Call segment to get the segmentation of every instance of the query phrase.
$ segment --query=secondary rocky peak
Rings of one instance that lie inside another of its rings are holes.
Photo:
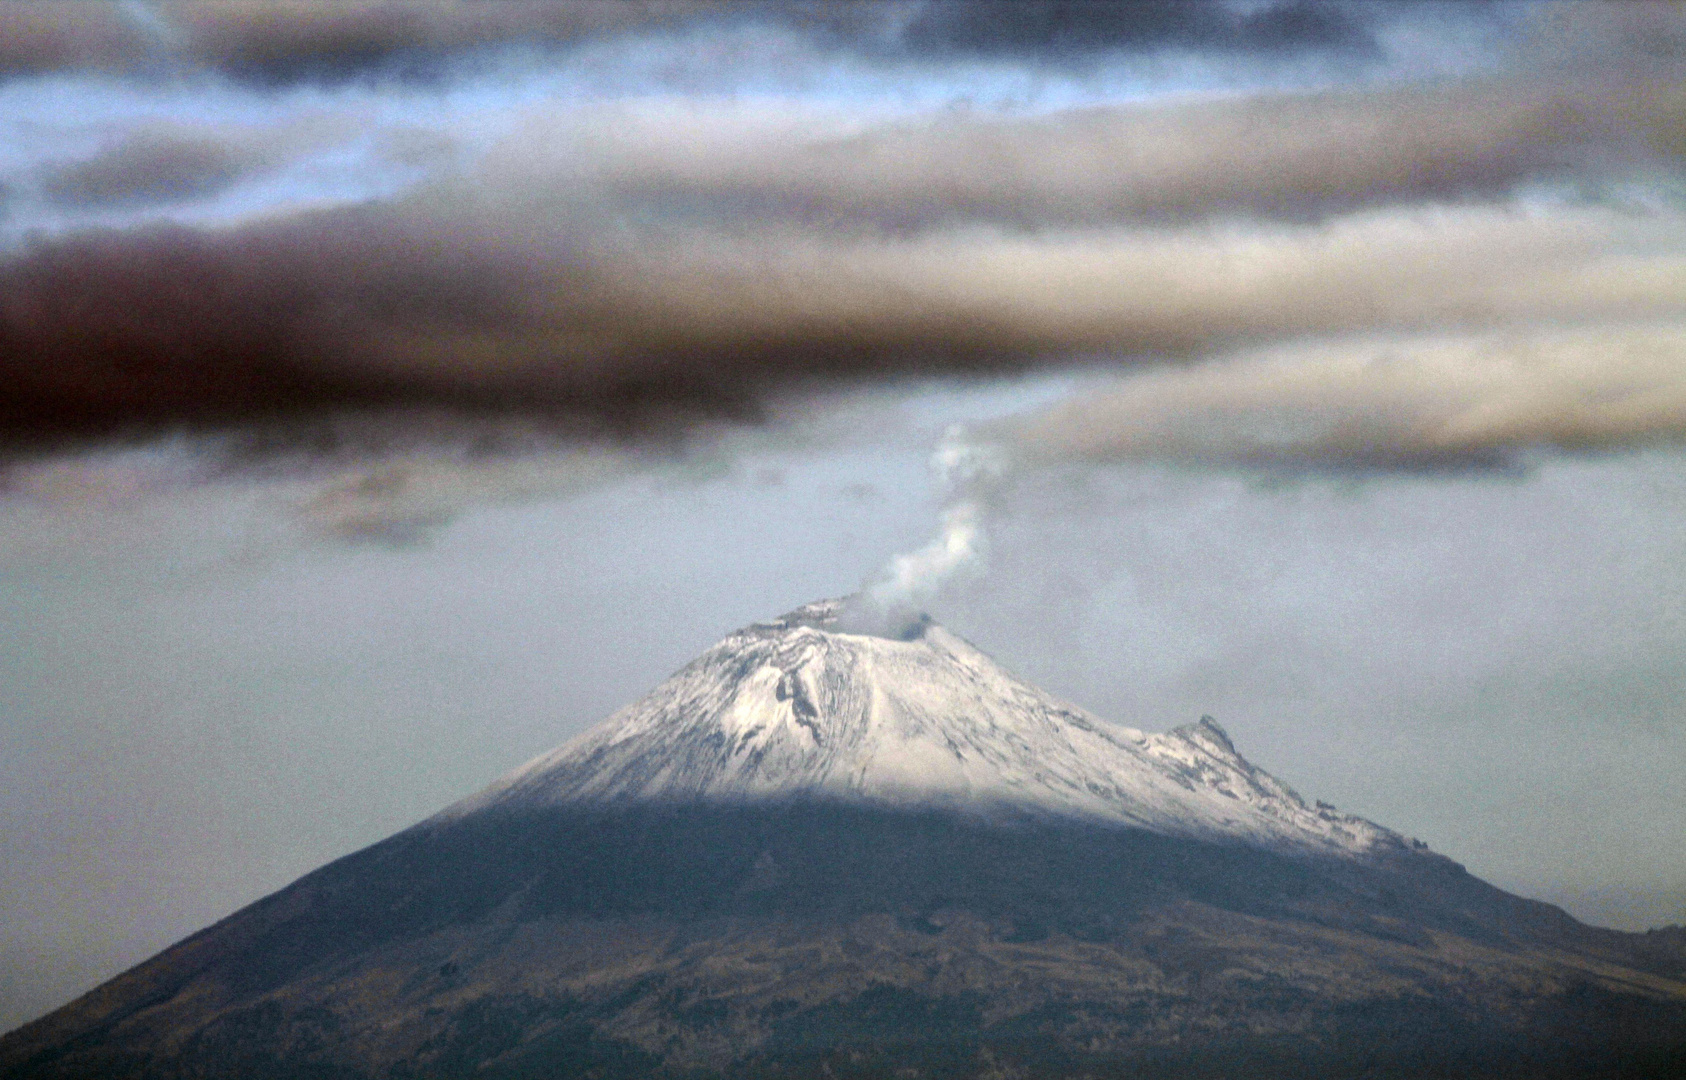
[[[1033,813],[1095,820],[1162,833],[1288,849],[1359,854],[1409,849],[1402,837],[1362,819],[1311,808],[1292,789],[1243,759],[1222,727],[1210,717],[1163,734],[1152,734],[1104,721],[1013,676],[969,643],[922,615],[909,633],[891,637],[849,631],[847,599],[817,601],[728,636],[646,696],[572,742],[534,761],[442,816],[459,817],[492,805],[566,805],[586,803],[828,801],[898,807],[940,807],[984,814]]]
[[[1175,733],[1209,747],[1215,751],[1236,756],[1237,751],[1226,730],[1211,715],[1202,715],[1197,723],[1173,729]]]

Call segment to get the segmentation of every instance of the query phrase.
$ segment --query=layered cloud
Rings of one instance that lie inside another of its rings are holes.
[[[1301,51],[1376,52],[1376,27],[1387,20],[1374,5],[1291,1],[1278,3],[1187,5],[1159,0],[1115,4],[1078,0],[888,0],[876,3],[827,3],[820,0],[574,0],[567,2],[456,0],[342,0],[338,3],[254,0],[206,0],[110,5],[49,0],[0,8],[0,75],[62,70],[154,74],[196,65],[265,84],[338,79],[373,73],[437,79],[455,57],[498,48],[557,49],[592,41],[747,26],[778,28],[811,36],[819,46],[887,59],[995,56],[1053,62],[1084,60],[1106,52],[1170,49],[1286,54]]]
[[[974,434],[1018,467],[1088,461],[1162,460],[1280,470],[1424,470],[1511,467],[1542,451],[1586,452],[1686,439],[1686,327],[1675,323],[1516,331],[1457,337],[1333,341],[1240,355],[1183,369],[1146,372],[1100,386],[1037,413],[998,423]]]
[[[90,154],[49,157],[37,167],[31,179],[43,202],[55,210],[140,211],[216,197],[244,182],[268,176],[304,155],[341,146],[364,133],[366,126],[344,118],[317,116],[261,127],[155,121],[113,127]],[[392,157],[418,153],[421,146],[404,144],[405,131],[385,132],[382,150]]]
[[[69,428],[147,417],[216,418],[297,406],[417,401],[533,404],[616,416],[647,407],[745,410],[763,391],[818,377],[1003,368],[1084,354],[1180,357],[1248,341],[1379,328],[1405,330],[1550,318],[1662,317],[1681,313],[1686,218],[1585,208],[1536,216],[1482,209],[1374,213],[1321,225],[1169,232],[1114,230],[1032,234],[972,229],[911,236],[818,236],[788,229],[732,234],[656,224],[606,229],[552,206],[433,194],[398,206],[328,211],[216,233],[170,227],[83,236],[35,250],[0,274],[0,314],[14,428],[35,421]]]
[[[1180,365],[1038,419],[1027,441],[1081,455],[1157,453],[1226,462],[1292,455],[1384,461],[1479,454],[1472,448],[1430,448],[1416,427],[1377,422],[1362,456],[1326,432],[1267,446],[1248,416],[1325,407],[1309,388],[1326,384],[1334,413],[1456,412],[1492,389],[1491,341],[1545,342],[1545,353],[1624,356],[1686,317],[1686,214],[1680,203],[1686,88],[1673,67],[1669,14],[1499,7],[1489,21],[1521,25],[1504,68],[1455,78],[1412,78],[1395,63],[1386,78],[1294,90],[1259,86],[999,108],[898,100],[870,79],[825,92],[552,94],[525,65],[454,91],[260,90],[198,123],[129,103],[47,152],[10,158],[14,240],[0,267],[0,432],[12,442],[416,406],[569,418],[570,430],[646,438],[712,415],[754,420],[770,400],[841,382],[1064,365]],[[1343,5],[1093,6],[722,4],[466,5],[171,5],[79,9],[56,21],[8,7],[17,71],[94,65],[119,28],[200,64],[307,73],[315,66],[521,41],[650,40],[707,26],[795,30],[857,55],[916,57],[930,79],[987,55],[1006,65],[1152,49],[1206,57],[1328,48],[1378,56],[1406,18]],[[1441,360],[1420,363],[1426,405],[1379,375],[1354,376],[1319,343],[1334,339]],[[1604,413],[1600,437],[1515,436],[1561,447],[1650,439],[1677,421],[1655,414],[1627,429]],[[1559,401],[1560,362],[1511,367],[1504,393]],[[386,178],[341,190],[315,180],[331,169]],[[1238,425],[1227,442],[1209,430],[1218,414]],[[1270,361],[1213,359],[1263,348]]]
[[[1555,318],[1666,317],[1681,312],[1684,219],[1673,207],[1459,199],[1470,184],[1495,188],[1561,176],[1582,158],[1623,156],[1630,169],[1668,169],[1660,104],[1501,99],[1443,122],[1419,104],[1402,137],[1397,96],[1334,101],[1299,98],[1194,109],[1086,111],[1029,121],[942,121],[931,138],[897,125],[848,140],[791,138],[802,114],[667,104],[624,113],[619,135],[600,136],[614,109],[539,121],[495,151],[471,174],[440,179],[397,199],[280,214],[212,230],[156,223],[37,241],[0,269],[0,327],[12,428],[96,429],[129,420],[220,418],[291,407],[412,401],[534,404],[617,416],[649,407],[748,410],[765,390],[819,377],[1019,366],[1103,354],[1121,358],[1188,356],[1271,338]],[[99,158],[76,173],[84,198],[132,197],[134,188],[208,182],[204,170],[109,170]],[[1360,129],[1357,137],[1300,134],[1312,124],[1250,121],[1247,116],[1316,111],[1322,130]],[[1248,201],[1284,212],[1240,214]]]
[[[1481,80],[1363,92],[1275,93],[1178,104],[1090,106],[1028,117],[1000,116],[969,110],[864,123],[860,116],[761,114],[677,105],[587,109],[532,121],[519,143],[530,186],[544,186],[544,169],[668,211],[794,220],[809,228],[846,227],[908,232],[976,221],[1020,228],[1186,223],[1212,218],[1309,220],[1376,205],[1504,198],[1529,183],[1600,184],[1678,168],[1686,127],[1686,89],[1673,81],[1581,79],[1568,83]]]

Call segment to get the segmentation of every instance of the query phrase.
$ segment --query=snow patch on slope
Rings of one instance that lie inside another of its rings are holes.
[[[842,600],[809,604],[771,623],[752,625],[729,636],[641,699],[577,739],[531,762],[441,816],[455,818],[492,805],[558,805],[701,800],[735,802],[814,798],[892,806],[933,806],[1057,814],[1147,829],[1163,834],[1324,853],[1376,854],[1422,847],[1378,825],[1320,804],[1310,808],[1290,787],[1247,762],[1211,718],[1159,735],[1105,722],[1016,678],[968,643],[926,618],[909,625],[897,638],[846,632],[839,628]]]

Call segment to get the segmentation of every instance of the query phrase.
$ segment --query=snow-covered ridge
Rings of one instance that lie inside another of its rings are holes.
[[[734,802],[814,798],[893,806],[932,805],[979,810],[1031,811],[1099,820],[1163,833],[1292,850],[1359,854],[1409,850],[1420,845],[1364,819],[1305,803],[1291,788],[1245,761],[1211,718],[1160,735],[1107,723],[1016,678],[965,641],[925,618],[894,638],[840,631],[841,600],[808,604],[771,623],[752,625],[730,635],[644,697],[578,738],[519,769],[440,816],[452,819],[489,806],[708,800]]]

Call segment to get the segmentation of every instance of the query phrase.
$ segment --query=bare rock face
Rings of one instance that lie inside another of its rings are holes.
[[[0,1077],[423,1077],[1648,1076],[1686,1075],[1686,945],[1675,932],[1630,935],[1584,927],[1557,909],[1494,890],[1418,842],[1300,796],[1244,759],[1211,719],[1160,735],[1118,727],[1040,692],[928,619],[892,637],[846,632],[840,602],[825,601],[735,633],[605,724],[401,834],[326,866],[0,1041]]]

